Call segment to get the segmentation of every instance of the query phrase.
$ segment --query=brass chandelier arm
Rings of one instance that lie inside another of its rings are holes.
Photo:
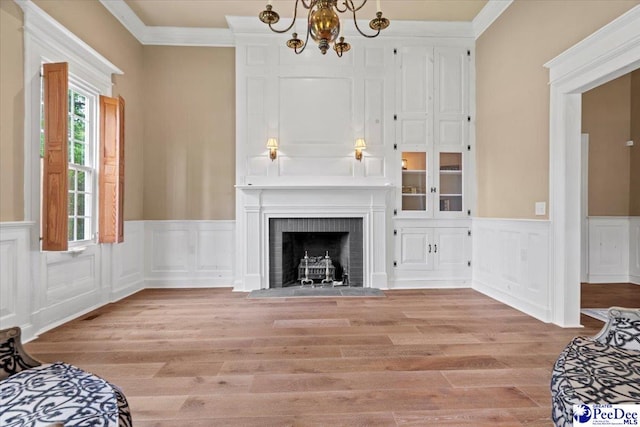
[[[346,7],[344,9],[340,9],[338,5],[339,4],[336,4],[336,8],[340,13],[344,13],[348,10],[353,12],[357,12],[365,6],[368,0],[363,0],[362,4],[356,8],[354,4],[353,0],[344,0],[342,4]]]
[[[295,1],[294,10],[294,15],[291,24],[286,28],[282,30],[275,29],[272,25],[271,23],[268,23],[270,30],[276,33],[282,34],[283,33],[289,32],[293,26],[294,26],[296,21],[298,8],[298,4],[301,0],[297,0]],[[305,8],[307,8],[306,5],[305,0],[302,0],[302,3]]]
[[[380,33],[382,28],[378,28],[377,32],[373,34],[367,34],[362,31],[358,25],[356,17],[356,11],[353,11],[353,20],[356,30],[363,36],[367,38],[373,38],[377,37]],[[348,0],[346,1],[350,1],[352,0]]]
[[[298,52],[297,48],[293,50],[297,54],[301,54],[306,48],[308,44],[310,33],[309,29],[307,29],[306,34],[306,36],[304,44],[302,47],[303,48],[299,51]],[[312,10],[310,7],[308,14],[308,21],[310,17],[312,12]],[[303,0],[302,0],[303,2],[305,1]]]

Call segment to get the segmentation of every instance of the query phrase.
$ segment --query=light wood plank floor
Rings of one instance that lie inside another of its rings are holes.
[[[470,289],[386,291],[386,298],[329,298],[247,299],[245,294],[225,289],[145,290],[50,331],[25,346],[30,352],[43,361],[61,360],[91,371],[122,387],[130,402],[135,426],[474,426],[550,426],[550,402],[549,383],[552,364],[572,336],[594,334],[603,323],[583,317],[584,329],[564,329],[538,321]],[[583,307],[626,305],[640,296],[640,288],[629,285],[616,285],[622,298],[616,302],[611,288],[584,287]]]

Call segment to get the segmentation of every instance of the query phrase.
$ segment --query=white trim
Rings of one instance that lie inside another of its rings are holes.
[[[627,73],[640,65],[640,6],[636,6],[621,16],[546,64],[550,77],[550,173],[549,182],[551,226],[549,260],[551,275],[551,293],[552,322],[567,327],[578,326],[580,321],[580,182],[581,93]]]
[[[549,284],[550,274],[547,254],[550,246],[549,235],[550,225],[548,220],[472,218],[473,249],[472,258],[472,288],[510,306],[546,322],[550,322],[551,314],[549,296],[551,292]]]
[[[99,0],[108,11],[143,45],[162,45],[216,47],[235,47],[235,34],[250,34],[272,36],[265,25],[255,17],[231,16],[226,17],[229,28],[203,28],[160,26],[147,26],[123,0]],[[382,38],[399,37],[466,37],[473,38],[477,33],[475,19],[474,22],[416,21],[396,21],[382,33]],[[481,13],[485,11],[482,26],[491,24],[508,6],[512,0],[490,0]],[[348,36],[357,34],[353,24],[347,20],[344,26],[344,34]],[[363,20],[358,22],[361,28],[368,29],[368,22]],[[306,21],[302,19],[297,26],[306,27]]]
[[[151,26],[146,28],[145,36],[141,42],[146,45],[196,46],[203,47],[231,47],[235,46],[235,40],[231,31],[223,28],[199,28],[169,27]]]
[[[631,9],[621,16],[592,34],[545,64],[543,65],[549,69],[549,82],[553,85],[567,93],[582,93],[634,70],[640,67],[640,5]]]
[[[127,29],[141,44],[146,37],[147,27],[144,23],[129,6],[124,0],[99,0],[102,5]]]
[[[233,34],[230,30],[222,28],[201,28],[181,27],[159,26],[147,26],[123,0],[100,0],[103,6],[143,45],[199,46],[204,47],[231,47],[235,45]]]
[[[473,32],[476,40],[478,39],[506,9],[512,4],[513,0],[489,0],[483,8],[473,20],[472,23]]]

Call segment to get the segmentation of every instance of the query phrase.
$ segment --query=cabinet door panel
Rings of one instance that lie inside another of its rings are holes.
[[[435,268],[439,270],[460,270],[466,268],[469,260],[469,241],[468,230],[465,228],[439,228],[435,230],[435,241],[437,245],[437,249],[435,252]]]
[[[436,145],[460,149],[466,145],[468,140],[469,84],[469,61],[466,48],[436,48],[434,53],[435,61],[435,67],[434,76],[435,80],[434,91],[435,96],[434,103],[434,137]]]
[[[408,269],[432,269],[432,259],[428,250],[430,245],[434,248],[431,242],[433,230],[425,229],[415,228],[417,229],[402,229],[400,233],[400,259],[401,267]]]

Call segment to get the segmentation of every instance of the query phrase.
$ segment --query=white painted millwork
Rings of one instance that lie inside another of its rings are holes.
[[[21,326],[25,339],[29,340],[43,332],[101,306],[117,300],[136,292],[144,287],[143,266],[143,249],[144,221],[125,221],[125,242],[120,244],[91,245],[65,252],[43,252],[29,249],[29,235],[36,232],[34,223],[25,222],[15,223],[0,223],[0,327]]]
[[[639,217],[588,217],[589,232],[588,265],[588,283],[624,283],[631,282],[638,283],[638,274],[640,262],[638,258],[638,249],[640,245],[640,234]]]
[[[640,217],[631,217],[629,227],[630,231],[629,236],[629,281],[640,286]]]
[[[471,276],[471,235],[468,221],[462,222],[457,220],[439,221],[426,221],[405,219],[395,221],[394,239],[395,251],[392,288],[420,287],[469,287]]]
[[[469,155],[472,144],[470,135],[472,126],[470,111],[472,55],[473,44],[461,42],[455,46],[440,46],[408,45],[397,49],[396,70],[396,111],[395,115],[396,143],[396,178],[402,188],[397,194],[397,209],[399,218],[467,218],[471,206],[469,202],[472,176],[468,171],[473,169],[470,164],[473,158]],[[459,156],[458,169],[453,171],[447,163],[447,156]],[[413,159],[419,152],[425,169],[412,167]],[[409,162],[408,171],[397,166],[408,158]],[[419,182],[422,175],[425,182]],[[415,153],[408,156],[404,153]]]
[[[549,230],[549,222],[541,220],[522,220],[474,218],[472,222],[473,246],[473,288],[485,294],[546,322],[551,321],[548,251],[550,247]]]
[[[363,225],[363,287],[388,288],[388,279],[386,255],[386,215],[389,186],[292,186],[243,186],[238,188],[242,201],[241,209],[238,213],[237,226],[237,242],[236,251],[238,263],[236,270],[235,290],[246,291],[269,288],[269,219],[274,218],[361,218]]]
[[[233,261],[235,229],[235,221],[146,221],[144,237],[144,269],[145,285],[152,288],[177,287],[207,287],[230,286],[233,281]]]
[[[551,269],[551,287],[553,291],[551,300],[552,322],[567,327],[578,326],[580,321],[580,183],[581,97],[582,93],[625,74],[640,67],[640,6],[636,6],[546,64],[549,69],[550,91],[550,213],[552,247],[549,253],[549,265]]]

